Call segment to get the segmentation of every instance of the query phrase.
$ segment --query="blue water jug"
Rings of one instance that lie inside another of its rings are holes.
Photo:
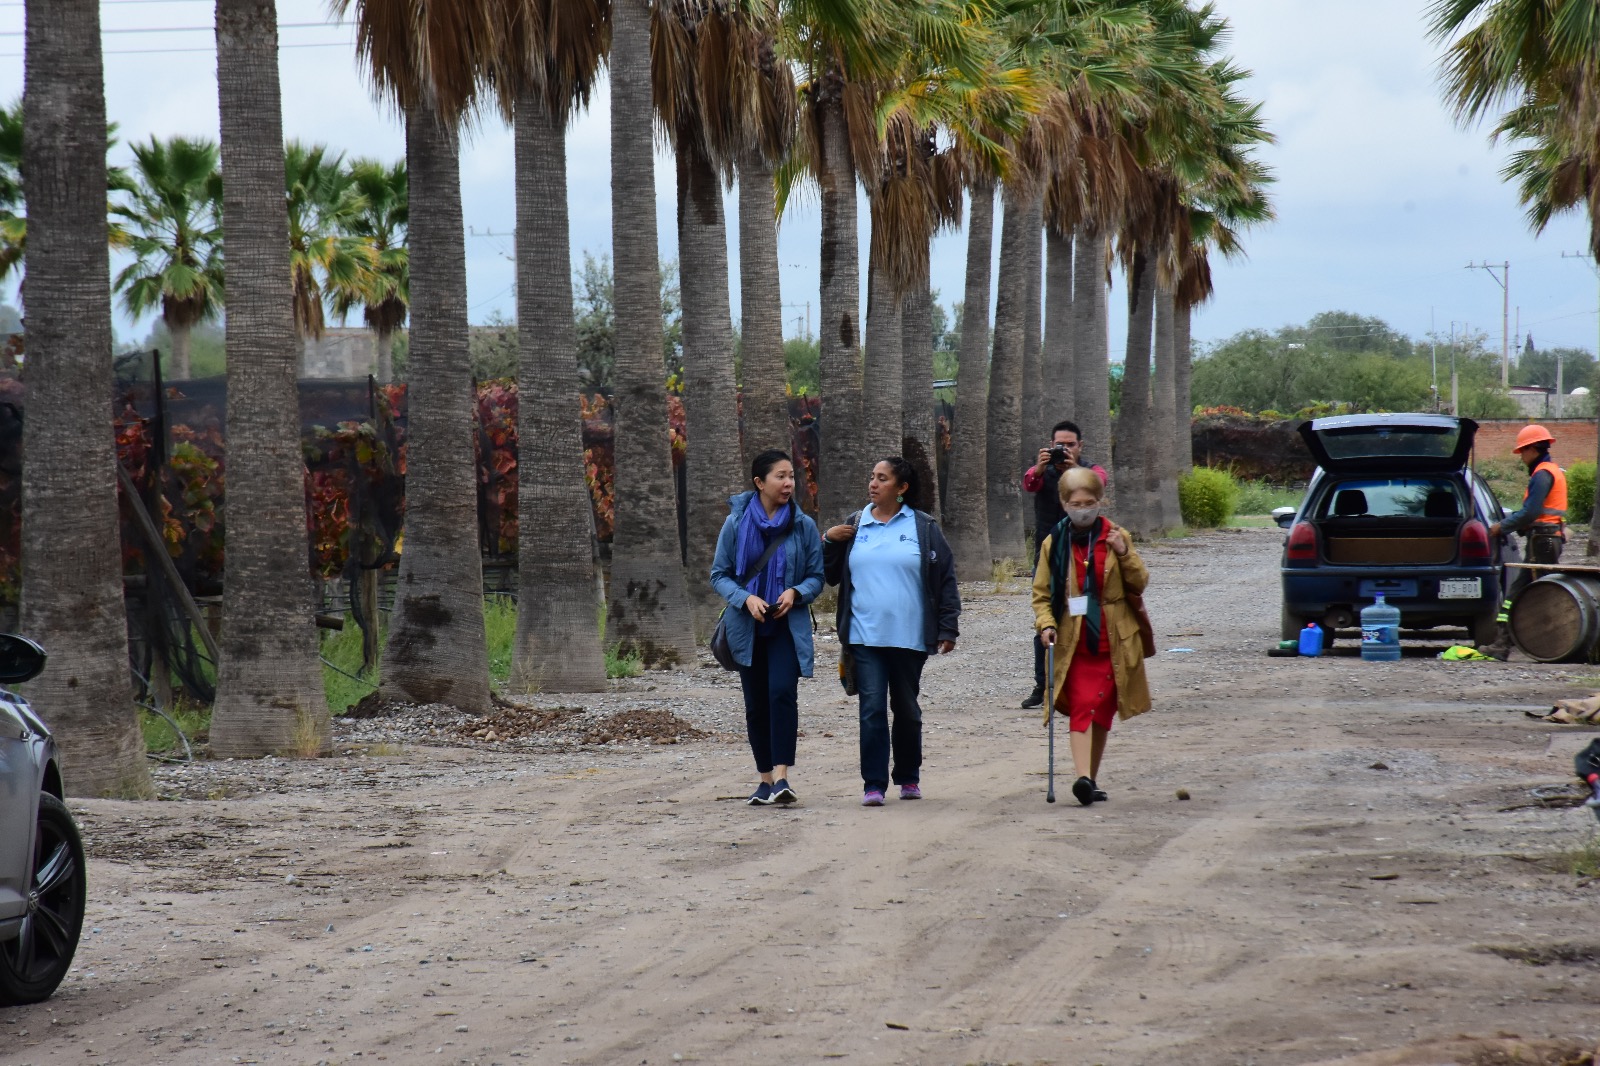
[[[1375,603],[1361,610],[1362,641],[1361,646],[1361,658],[1366,661],[1398,661],[1401,657],[1401,649],[1399,640],[1400,610],[1387,604],[1383,595],[1378,595]]]
[[[1323,634],[1321,626],[1314,622],[1309,624],[1299,634],[1299,655],[1314,657],[1321,655],[1323,648]]]

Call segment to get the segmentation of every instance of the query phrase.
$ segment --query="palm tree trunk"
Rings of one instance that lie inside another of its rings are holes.
[[[1175,429],[1174,474],[1179,477],[1189,472],[1193,465],[1192,420],[1193,405],[1192,388],[1192,307],[1180,304],[1176,309],[1175,326]]]
[[[859,240],[855,174],[850,155],[842,99],[842,79],[835,69],[825,73],[816,105],[821,144],[820,179],[822,230],[820,248],[820,396],[819,512],[825,527],[862,505],[867,440],[863,433],[862,369],[860,343]]]
[[[686,423],[687,584],[697,639],[709,640],[725,603],[708,582],[716,545],[728,508],[729,496],[747,486],[740,444],[732,330],[729,301],[727,237],[721,185],[709,160],[693,146],[687,130],[680,137],[677,153],[678,225],[683,332],[684,399]]]
[[[1045,331],[1042,355],[1042,390],[1045,415],[1041,429],[1047,434],[1049,426],[1062,419],[1075,419],[1073,408],[1074,379],[1073,316],[1073,240],[1071,235],[1062,235],[1052,227],[1047,230],[1046,246]],[[1035,456],[1025,454],[1024,461],[1031,462]],[[1041,434],[1040,444],[1047,438]]]
[[[1029,234],[1037,243],[1039,228],[1033,221],[1031,197],[1007,185],[1003,193],[1003,215],[996,300],[993,349],[989,371],[986,457],[989,537],[992,558],[1024,559],[1025,553],[1021,480],[1023,469],[1017,464],[1022,442],[1023,412],[1023,352],[1027,298],[1027,270],[1033,261],[1028,252]]]
[[[113,357],[105,184],[86,177],[105,174],[106,124],[99,11],[97,0],[28,0],[25,12],[24,178],[27,192],[27,416],[24,421],[21,630],[47,647],[51,657],[43,673],[29,685],[29,696],[49,717],[62,747],[66,785],[74,795],[144,798],[152,794],[139,720],[131,699],[117,496],[117,465],[108,372]]]
[[[929,279],[924,279],[912,286],[904,298],[902,312],[902,441],[900,452],[916,469],[922,482],[922,508],[937,517],[940,513],[936,455],[937,428],[933,402],[932,296]]]
[[[567,191],[565,117],[552,117],[529,92],[516,101],[515,124],[517,233],[518,411],[518,606],[510,681],[513,691],[598,691],[606,686],[606,671],[597,624],[591,502],[586,482],[580,427]]]
[[[1078,230],[1074,243],[1073,294],[1073,419],[1081,428],[1085,456],[1110,468],[1113,440],[1110,422],[1109,380],[1108,293],[1106,270],[1107,239],[1101,231],[1086,225]]]
[[[1175,421],[1171,414],[1176,411],[1175,387],[1176,365],[1174,296],[1171,290],[1157,284],[1154,305],[1155,320],[1154,373],[1151,394],[1151,414],[1149,419],[1151,459],[1146,477],[1154,502],[1154,513],[1159,529],[1166,530],[1182,525],[1177,491]]]
[[[404,545],[386,646],[380,695],[384,700],[451,705],[468,713],[485,713],[491,706],[484,617],[473,432],[474,399],[468,355],[465,259],[457,136],[427,101],[407,110],[406,139],[410,210],[409,240],[412,341],[409,350]]]
[[[299,346],[289,299],[290,264],[287,209],[282,192],[284,180],[276,15],[273,0],[217,0],[216,29],[224,224],[232,250],[225,282],[228,312],[226,563],[216,696],[210,733],[212,752],[219,757],[325,754],[331,748],[331,729],[314,622],[306,517],[306,481],[295,374]]]
[[[616,468],[613,552],[606,636],[653,667],[693,666],[696,656],[677,520],[677,505],[664,381],[663,334],[653,156],[649,13],[646,0],[616,0],[612,7],[613,41],[610,65],[615,338],[614,449]]]
[[[1039,443],[1046,438],[1045,380],[1043,370],[1042,333],[1043,267],[1043,202],[1041,197],[1033,199],[1029,209],[1033,228],[1027,243],[1027,267],[1023,332],[1023,423],[1018,454],[1019,471],[1033,464]],[[1024,500],[1023,522],[1026,532],[1033,533],[1033,508]]]
[[[187,324],[174,324],[168,323],[168,330],[171,343],[171,350],[166,370],[163,374],[164,380],[189,380],[192,376],[190,352],[191,348],[192,327]]]
[[[864,374],[862,431],[865,435],[868,461],[873,462],[900,454],[903,423],[903,306],[888,273],[869,263],[866,350]],[[878,224],[875,210],[874,225]]]
[[[393,354],[394,336],[393,331],[385,329],[375,330],[375,373],[377,381],[381,384],[393,382]],[[570,289],[570,278],[568,284]]]
[[[1152,339],[1152,310],[1155,292],[1154,265],[1149,256],[1141,251],[1135,254],[1133,266],[1128,273],[1128,327],[1120,404],[1115,433],[1113,477],[1119,487],[1117,508],[1123,524],[1136,534],[1147,535],[1159,528],[1159,516],[1153,513],[1153,480],[1150,476],[1152,449],[1150,445],[1150,370]]]
[[[738,181],[742,375],[743,441],[745,454],[750,456],[772,448],[793,452],[786,385],[776,219],[772,169],[758,153],[751,153],[739,164]]]
[[[969,575],[982,573],[991,563],[986,483],[988,438],[987,421],[990,345],[989,314],[993,247],[994,186],[978,184],[969,189],[968,240],[955,412],[946,496],[942,501],[946,535],[956,564],[965,566]]]

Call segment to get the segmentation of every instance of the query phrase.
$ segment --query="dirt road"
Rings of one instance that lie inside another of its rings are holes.
[[[970,585],[958,653],[930,663],[925,682],[928,760],[924,801],[860,809],[853,707],[832,679],[831,648],[804,689],[798,809],[753,809],[731,799],[752,787],[736,688],[716,670],[632,682],[568,715],[583,723],[624,708],[665,708],[714,735],[677,744],[581,744],[582,729],[532,743],[419,744],[370,748],[385,722],[343,728],[348,754],[316,763],[218,764],[161,778],[178,803],[76,803],[91,845],[92,906],[76,968],[50,1005],[0,1012],[0,1060],[9,1063],[916,1063],[1245,1063],[1513,1061],[1483,1042],[1415,1047],[1461,1034],[1600,1042],[1600,892],[1559,867],[1558,853],[1594,836],[1589,812],[1534,807],[1529,788],[1568,780],[1572,753],[1594,734],[1531,722],[1521,710],[1573,692],[1581,668],[1436,662],[1422,645],[1399,664],[1362,664],[1349,650],[1320,661],[1265,658],[1277,635],[1276,530],[1209,534],[1147,549],[1160,654],[1150,665],[1157,710],[1116,729],[1101,779],[1112,801],[1089,808],[1044,802],[1044,730],[1017,702],[1030,686],[1026,595]]]

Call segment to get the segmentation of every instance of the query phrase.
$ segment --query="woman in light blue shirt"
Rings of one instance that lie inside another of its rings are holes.
[[[712,585],[728,604],[722,619],[730,651],[738,667],[744,699],[748,739],[761,781],[747,802],[753,806],[794,803],[799,797],[787,779],[796,757],[798,725],[798,678],[811,676],[813,665],[812,627],[808,605],[823,589],[823,570],[817,525],[794,503],[795,473],[791,459],[782,451],[766,451],[755,457],[751,470],[754,488],[729,499],[730,513],[721,530],[710,575]]]
[[[861,768],[864,806],[882,806],[890,781],[899,786],[901,800],[921,799],[922,727],[919,701],[921,672],[929,654],[953,652],[958,635],[960,600],[950,548],[933,517],[913,509],[919,483],[915,470],[904,458],[892,457],[875,464],[868,487],[870,505],[848,522],[830,528],[823,539],[827,581],[839,587],[837,629],[841,647],[841,673],[849,691],[852,675],[859,699]]]

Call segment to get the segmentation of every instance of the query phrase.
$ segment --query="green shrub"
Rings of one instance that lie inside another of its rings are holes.
[[[1230,520],[1235,513],[1239,498],[1239,485],[1227,471],[1205,467],[1197,467],[1179,480],[1180,509],[1184,521],[1188,526],[1208,528],[1221,526]]]
[[[1596,464],[1591,461],[1582,461],[1574,463],[1566,469],[1568,488],[1568,519],[1569,523],[1588,524],[1593,513],[1596,484]]]
[[[1284,506],[1298,506],[1304,494],[1302,491],[1275,485],[1264,481],[1242,480],[1237,483],[1239,494],[1234,513],[1241,515],[1268,515],[1276,508]]]

